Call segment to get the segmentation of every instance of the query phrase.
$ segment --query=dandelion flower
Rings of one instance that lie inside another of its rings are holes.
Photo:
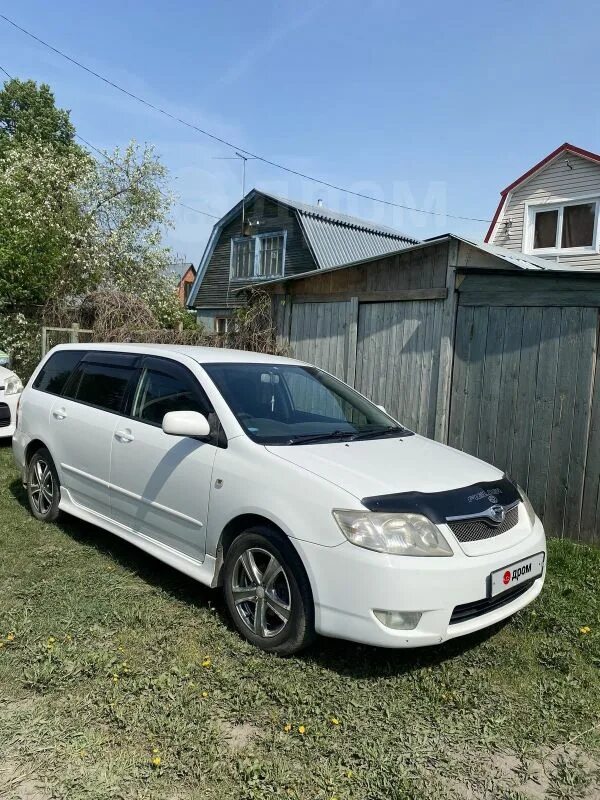
[[[8,634],[6,638],[9,642],[13,641],[15,638],[15,634],[11,632],[11,633]]]
[[[336,726],[340,724],[340,720],[335,717],[332,717],[331,720],[330,719],[332,725]]]
[[[118,680],[118,676],[113,676],[112,679],[113,683],[117,683],[119,679]]]
[[[579,629],[580,634],[585,635],[589,633],[590,633],[591,630],[589,626],[585,625],[587,626],[584,626]]]
[[[306,729],[304,725],[300,725],[298,728],[298,732],[302,735],[304,735],[306,731]]]
[[[161,757],[157,755],[153,757],[151,761],[152,765],[156,768],[160,766],[161,764]]]
[[[50,644],[54,644],[56,640],[55,639],[55,638],[51,636],[51,637],[48,638],[48,643]]]
[[[211,660],[209,657],[205,657],[202,662],[202,666],[206,668],[210,667],[211,665]]]
[[[286,725],[285,723],[284,730],[286,732],[290,732],[292,727],[291,724],[287,723]]]
[[[204,691],[202,693],[202,697],[204,698],[208,697],[208,692]]]
[[[152,749],[152,753],[154,754],[158,754],[159,753],[159,749],[157,747],[153,747]]]

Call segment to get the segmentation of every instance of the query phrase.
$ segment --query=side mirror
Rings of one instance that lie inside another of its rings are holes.
[[[387,414],[387,412],[384,406],[379,404],[376,404],[379,409],[383,412]]]
[[[173,411],[165,414],[162,423],[162,429],[166,434],[180,436],[204,438],[210,434],[210,426],[208,420],[203,414],[193,411]]]

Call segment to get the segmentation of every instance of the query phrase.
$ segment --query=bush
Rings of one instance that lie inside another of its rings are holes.
[[[11,367],[24,382],[28,379],[39,361],[41,354],[41,331],[40,320],[26,317],[23,313],[0,314],[0,350],[6,351],[11,356]]]

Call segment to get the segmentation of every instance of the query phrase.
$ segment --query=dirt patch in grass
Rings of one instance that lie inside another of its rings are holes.
[[[243,750],[255,741],[260,734],[254,725],[247,723],[240,723],[238,724],[231,724],[223,725],[224,736],[231,751],[236,752]]]
[[[52,795],[45,787],[42,782],[36,780],[32,769],[18,765],[8,760],[0,769],[0,798],[8,800],[52,800]]]

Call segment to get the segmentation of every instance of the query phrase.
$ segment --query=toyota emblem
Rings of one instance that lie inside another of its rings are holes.
[[[493,505],[489,510],[489,515],[492,521],[497,524],[501,524],[505,518],[505,511],[502,505]]]

